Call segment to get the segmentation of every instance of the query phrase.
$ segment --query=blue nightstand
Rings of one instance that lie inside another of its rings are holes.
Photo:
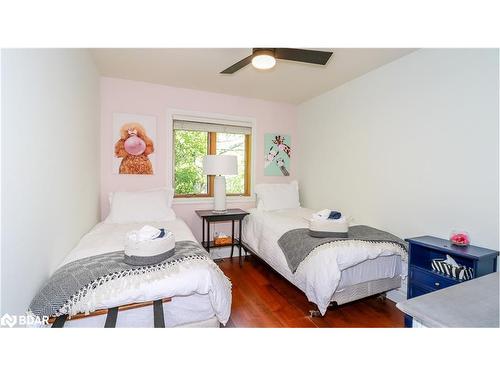
[[[442,259],[449,255],[459,264],[473,269],[473,278],[479,277],[497,271],[497,257],[499,253],[497,251],[470,245],[465,247],[453,245],[449,240],[442,239],[430,236],[423,236],[414,238],[406,239],[409,243],[408,280],[407,298],[409,299],[441,289],[464,282],[437,272],[432,269],[431,265],[432,259]],[[405,314],[405,327],[412,327],[412,317]]]

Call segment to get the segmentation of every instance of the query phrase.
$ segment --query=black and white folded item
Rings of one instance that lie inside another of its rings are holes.
[[[462,281],[471,280],[474,276],[474,272],[472,268],[460,265],[454,259],[448,255],[446,255],[446,259],[433,259],[431,262],[431,266],[433,270],[437,272],[456,279]]]
[[[174,255],[175,249],[175,238],[172,232],[165,229],[160,229],[147,225],[139,230],[128,232],[125,244],[125,249],[124,262],[130,265],[141,266],[149,265],[159,263]]]

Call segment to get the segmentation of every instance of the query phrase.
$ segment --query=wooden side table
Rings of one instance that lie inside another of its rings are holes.
[[[196,214],[202,219],[202,246],[210,253],[211,248],[231,246],[231,258],[232,258],[235,244],[239,249],[239,254],[240,266],[241,264],[241,257],[242,245],[241,241],[242,233],[242,221],[245,216],[249,214],[249,213],[243,210],[237,208],[235,209],[229,209],[223,213],[215,213],[211,210],[195,210]],[[213,241],[210,240],[210,222],[226,222],[231,220],[232,224],[232,240],[231,244],[216,245]],[[235,222],[239,221],[239,234],[238,238],[235,238]],[[206,224],[206,233],[205,230],[205,222]]]

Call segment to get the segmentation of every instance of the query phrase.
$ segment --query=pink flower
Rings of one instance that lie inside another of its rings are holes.
[[[464,245],[468,245],[470,242],[469,236],[465,233],[455,233],[451,235],[450,240],[454,243]]]

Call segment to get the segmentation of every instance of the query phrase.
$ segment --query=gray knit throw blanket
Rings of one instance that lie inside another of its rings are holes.
[[[174,268],[182,263],[192,261],[205,261],[213,264],[207,253],[198,243],[191,241],[178,241],[176,245],[174,255],[160,263],[144,266],[132,266],[124,262],[124,251],[118,251],[89,257],[77,260],[67,264],[58,269],[49,279],[33,299],[29,307],[29,312],[39,317],[48,316],[57,316],[65,314],[72,315],[78,313],[73,309],[76,304],[100,287],[111,281],[131,276],[143,276],[147,278],[152,276],[159,271],[170,269],[174,272]]]
[[[310,236],[308,228],[300,228],[291,230],[283,234],[277,242],[284,254],[288,265],[291,270],[294,274],[299,265],[314,249],[323,244],[339,241],[343,241],[356,240],[374,243],[387,242],[399,245],[404,252],[407,252],[407,243],[400,238],[387,232],[363,225],[349,227],[347,238],[326,237],[320,238]]]

